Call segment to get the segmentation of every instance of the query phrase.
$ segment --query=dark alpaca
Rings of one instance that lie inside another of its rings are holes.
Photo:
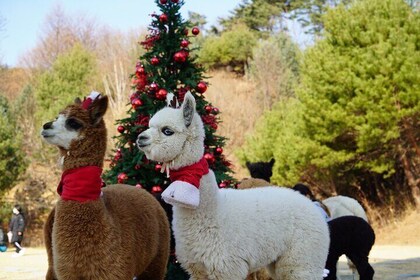
[[[337,269],[336,267],[339,257],[344,254],[353,262],[360,276],[360,280],[373,280],[374,270],[368,262],[368,255],[375,241],[375,233],[371,226],[362,218],[355,216],[344,216],[332,220],[328,222],[330,233],[330,247],[326,265],[326,269],[330,270],[328,277],[324,278],[324,280],[335,280]]]
[[[248,169],[252,178],[257,178],[262,179],[270,183],[270,179],[272,175],[272,169],[275,162],[275,161],[276,160],[272,159],[268,162],[256,162],[254,163],[246,162],[246,166]]]

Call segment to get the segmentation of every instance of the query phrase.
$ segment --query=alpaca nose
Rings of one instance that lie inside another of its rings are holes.
[[[45,123],[43,126],[43,129],[47,130],[45,129],[51,129],[52,127],[53,122],[47,122],[49,123]]]
[[[139,148],[140,147],[144,147],[148,145],[147,142],[149,139],[149,137],[148,136],[143,134],[142,132],[138,137],[136,142]]]

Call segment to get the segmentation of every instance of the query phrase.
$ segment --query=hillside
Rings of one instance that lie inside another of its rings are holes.
[[[223,71],[208,73],[210,86],[205,94],[206,98],[216,107],[220,110],[221,122],[217,133],[229,139],[224,149],[224,153],[233,164],[234,177],[239,180],[250,176],[245,167],[241,166],[234,153],[235,149],[244,143],[246,136],[252,132],[255,125],[263,111],[255,86],[250,81],[243,77],[239,77],[234,74]],[[34,220],[32,225],[39,228],[42,224],[46,213],[56,198],[55,189],[60,176],[60,172],[54,160],[49,163],[32,161],[25,176],[25,180],[18,183],[8,195],[6,201],[12,203],[19,201],[27,206],[31,216]],[[378,226],[373,222],[374,227],[377,234],[377,244],[383,244],[420,245],[420,240],[414,236],[420,226],[420,211],[409,211],[404,217],[396,220],[385,222],[386,226]],[[116,133],[114,121],[112,112],[107,113],[107,124],[110,139]],[[41,245],[40,231],[36,229],[28,240],[33,244]],[[112,149],[112,141],[110,141],[108,149]]]

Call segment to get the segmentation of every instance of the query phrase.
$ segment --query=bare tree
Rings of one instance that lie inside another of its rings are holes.
[[[67,15],[59,4],[57,4],[46,17],[45,21],[39,41],[36,47],[24,55],[20,60],[20,64],[22,64],[30,69],[36,69],[38,70],[49,69],[59,55],[66,52],[73,47],[76,43],[80,43],[85,48],[92,51],[96,49],[96,33],[98,29],[95,20],[82,15],[72,18]]]
[[[98,38],[96,53],[98,59],[97,62],[100,73],[103,89],[105,93],[109,98],[113,124],[118,119],[126,117],[128,108],[129,96],[131,93],[131,87],[130,74],[134,73],[136,60],[141,54],[143,50],[138,44],[139,38],[144,37],[140,34],[146,31],[132,31],[125,33],[109,30],[111,29],[103,29]]]

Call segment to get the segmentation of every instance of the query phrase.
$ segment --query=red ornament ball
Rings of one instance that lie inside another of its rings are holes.
[[[207,113],[211,113],[213,109],[213,107],[209,105],[205,106],[205,109]]]
[[[160,164],[156,164],[155,167],[155,171],[160,172],[160,171],[162,167],[162,165]]]
[[[213,114],[218,114],[219,113],[219,109],[215,107],[213,109]]]
[[[128,178],[127,174],[125,173],[119,173],[117,177],[118,183],[124,183]]]
[[[157,57],[153,57],[153,59],[152,57],[150,61],[151,63],[151,64],[156,66],[157,65],[158,65],[160,61],[159,60]]]
[[[132,102],[134,99],[139,97],[137,93],[138,92],[133,92],[130,96],[130,101]]]
[[[119,161],[120,160],[122,156],[121,152],[117,152],[114,157],[114,161]]]
[[[134,168],[136,170],[138,170],[142,167],[138,164],[136,164]]]
[[[187,57],[185,53],[186,52],[178,51],[180,52],[176,52],[173,57],[174,61],[179,62],[177,63],[182,63],[186,61]]]
[[[183,48],[187,48],[190,42],[187,40],[185,39],[181,41],[180,46]]]
[[[135,185],[136,188],[141,189],[144,187],[139,183]]]
[[[207,154],[204,154],[204,158],[210,163],[211,163],[215,162],[215,158],[213,154],[209,153],[205,153]]]
[[[196,91],[199,93],[204,93],[207,89],[207,84],[204,82],[199,82],[196,87]]]
[[[161,14],[159,17],[159,21],[162,23],[166,23],[168,20],[168,16],[165,14]]]
[[[158,185],[154,185],[156,186],[153,186],[151,190],[152,192],[153,193],[157,193],[162,192],[162,188]]]
[[[217,147],[215,150],[215,153],[220,154],[224,153],[223,152],[223,149],[221,147]]]
[[[184,33],[185,36],[187,36],[189,31],[187,30],[189,29],[184,29],[183,33]]]
[[[123,126],[118,126],[117,129],[119,133],[123,133],[125,131],[125,127]]]
[[[196,36],[197,35],[201,32],[200,31],[198,27],[193,27],[192,30],[192,34]]]
[[[178,0],[171,0],[172,3],[178,3],[180,1]]]
[[[220,188],[226,188],[227,186],[226,182],[222,181],[219,185]]]
[[[159,89],[156,93],[155,95],[157,99],[161,100],[165,100],[168,93],[167,90],[163,89]]]
[[[160,0],[160,3],[164,5],[165,4],[167,4],[167,0]]]
[[[159,88],[158,84],[154,82],[152,82],[149,87],[151,91],[157,91]]]
[[[143,103],[139,98],[134,98],[131,102],[133,109],[136,109],[144,104]]]
[[[143,66],[138,66],[140,67],[136,67],[136,72],[141,75],[145,74],[145,70]]]

